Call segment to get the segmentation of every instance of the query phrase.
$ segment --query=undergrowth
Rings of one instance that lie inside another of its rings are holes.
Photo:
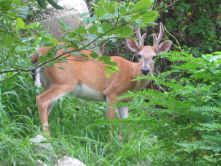
[[[99,103],[87,102],[67,96],[57,102],[54,107],[49,117],[51,136],[46,138],[52,145],[54,151],[37,152],[33,150],[34,145],[28,140],[42,133],[35,98],[43,90],[34,88],[31,78],[24,75],[21,75],[8,81],[1,86],[1,112],[0,116],[1,120],[0,133],[0,163],[3,165],[37,165],[37,161],[40,160],[50,165],[55,165],[54,160],[49,157],[55,152],[58,158],[65,156],[77,158],[87,165],[103,166],[118,165],[145,165],[163,165],[175,166],[178,165],[195,165],[199,166],[220,165],[220,153],[221,149],[220,134],[220,85],[219,80],[221,75],[220,64],[221,52],[205,55],[200,58],[194,58],[189,54],[178,52],[172,52],[163,56],[175,64],[177,61],[182,62],[173,67],[169,71],[159,74],[157,77],[149,76],[160,87],[161,91],[151,90],[151,89],[129,94],[127,94],[135,100],[128,104],[130,107],[130,117],[123,120],[106,120],[106,103]],[[122,132],[122,138],[118,137],[120,132]]]
[[[154,152],[159,148],[156,137],[152,136],[150,137],[147,129],[139,130],[139,124],[134,123],[133,116],[136,120],[136,114],[132,115],[131,119],[119,121],[118,120],[110,121],[106,120],[106,103],[97,103],[87,102],[67,96],[57,102],[54,107],[49,117],[51,136],[47,138],[51,143],[54,150],[58,158],[65,156],[70,156],[78,159],[87,165],[138,165],[152,163],[157,158],[164,158],[162,153],[158,154]],[[37,160],[40,160],[48,164],[53,165],[54,161],[49,157],[51,152],[41,152],[37,153],[33,150],[33,146],[30,142],[29,139],[41,134],[42,136],[41,128],[35,97],[43,91],[33,86],[33,81],[28,77],[23,75],[12,79],[1,86],[1,103],[0,150],[0,162],[2,166],[9,165],[37,165]],[[122,139],[119,138],[119,133],[122,132]],[[110,131],[110,125],[112,129]]]

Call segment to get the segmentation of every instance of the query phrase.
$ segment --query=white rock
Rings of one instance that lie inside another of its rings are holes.
[[[47,150],[49,151],[53,151],[53,149],[50,143],[43,143],[41,142],[46,141],[46,138],[41,135],[37,135],[36,137],[32,138],[29,140],[31,143],[31,144],[35,144],[36,146],[35,148],[34,146],[34,151],[39,153],[40,152]]]
[[[53,161],[56,160],[57,157],[55,153],[51,144],[52,143],[47,143],[47,142],[46,138],[41,135],[37,135],[36,137],[32,138],[28,141],[30,141],[30,145],[31,144],[37,145],[32,147],[34,152],[39,153],[45,153],[45,152],[49,155],[47,156],[48,158],[48,159]],[[42,165],[45,166],[47,165]]]
[[[58,163],[54,165],[56,166],[86,166],[86,165],[82,163],[82,162],[75,158],[64,156],[64,157],[56,162]]]
[[[57,4],[65,9],[70,10],[75,10],[79,12],[80,14],[84,13],[88,13],[89,12],[86,2],[83,0],[58,0]],[[50,4],[47,7],[48,9],[53,8]]]

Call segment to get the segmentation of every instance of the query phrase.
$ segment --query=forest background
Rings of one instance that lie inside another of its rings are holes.
[[[212,165],[221,165],[221,119],[220,98],[221,86],[220,82],[221,76],[221,5],[219,0],[143,0],[139,1],[135,0],[114,1],[104,0],[87,0],[90,11],[90,18],[82,14],[83,24],[93,23],[92,27],[87,30],[82,26],[69,32],[69,26],[61,22],[62,29],[66,35],[63,41],[72,43],[75,49],[91,49],[95,46],[100,47],[103,54],[108,56],[117,55],[129,59],[134,55],[125,47],[125,38],[133,36],[136,26],[140,26],[143,34],[145,32],[149,35],[146,39],[145,44],[152,45],[151,33],[158,33],[158,23],[163,22],[165,29],[163,40],[173,40],[172,52],[161,54],[156,60],[156,67],[155,74],[151,77],[152,81],[144,91],[129,94],[135,99],[130,105],[130,117],[124,120],[107,121],[105,110],[106,106],[102,103],[90,103],[67,96],[57,102],[49,118],[52,135],[49,139],[58,158],[65,155],[77,158],[87,165],[164,165],[197,165],[201,166]],[[55,8],[60,8],[53,1],[35,0],[28,1],[24,0],[0,0],[0,80],[0,165],[19,165],[25,161],[25,165],[35,165],[39,159],[50,165],[55,164],[49,157],[51,152],[36,153],[33,149],[29,139],[37,135],[42,134],[35,97],[43,91],[34,87],[30,71],[37,67],[30,64],[30,55],[42,45],[55,46],[58,42],[52,35],[42,30],[40,23],[31,23],[31,18],[36,14],[34,8],[38,8],[41,13],[45,13],[44,2],[52,3]],[[52,65],[54,61],[52,56],[38,60],[48,65]],[[83,40],[92,40],[94,45],[84,44]],[[112,135],[108,134],[109,125],[113,126]],[[123,137],[119,139],[118,132],[122,131]],[[108,72],[113,72],[115,67],[111,66]],[[37,33],[32,33],[33,28]]]

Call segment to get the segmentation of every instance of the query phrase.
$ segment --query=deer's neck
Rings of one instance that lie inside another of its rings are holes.
[[[152,79],[138,79],[136,82],[136,90],[139,91],[145,88],[147,85],[151,80]],[[141,72],[141,69],[140,64],[135,64],[137,65],[136,70],[134,73],[135,78],[136,77],[143,76]]]

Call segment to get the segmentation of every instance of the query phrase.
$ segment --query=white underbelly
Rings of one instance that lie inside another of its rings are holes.
[[[106,95],[105,95],[102,93],[96,90],[89,87],[82,83],[79,83],[74,90],[70,92],[71,95],[75,97],[83,99],[89,101],[104,102],[106,102]]]

